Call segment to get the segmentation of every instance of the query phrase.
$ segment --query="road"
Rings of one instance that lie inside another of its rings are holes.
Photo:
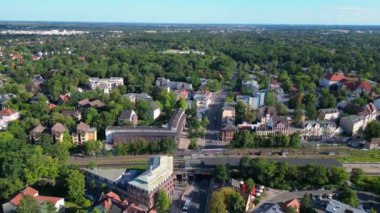
[[[217,140],[219,139],[219,131],[221,127],[221,120],[222,110],[226,97],[226,93],[224,90],[223,92],[217,93],[213,93],[207,114],[206,114],[209,120],[209,125],[207,130],[206,139]]]
[[[188,213],[204,213],[207,207],[207,199],[210,182],[209,178],[203,177],[205,178],[196,178],[196,179],[193,184],[193,189],[191,193],[190,191],[189,197],[191,200],[190,208],[188,209]]]

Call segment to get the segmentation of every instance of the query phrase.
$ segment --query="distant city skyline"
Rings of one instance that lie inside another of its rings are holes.
[[[110,22],[133,23],[181,23],[188,24],[192,23],[197,24],[299,24],[322,25],[380,25],[380,0],[263,0],[110,0],[106,1],[102,0],[68,0],[56,1],[36,0],[32,1],[28,0],[13,0],[1,4],[0,11],[0,20],[5,21],[58,21],[81,22]]]

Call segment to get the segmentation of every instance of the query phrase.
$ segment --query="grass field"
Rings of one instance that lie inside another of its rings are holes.
[[[352,150],[350,155],[339,157],[338,156],[337,160],[343,163],[357,163],[361,162],[364,163],[366,162],[371,163],[380,163],[380,150]]]

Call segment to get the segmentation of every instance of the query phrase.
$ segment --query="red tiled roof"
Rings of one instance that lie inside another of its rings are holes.
[[[330,73],[325,76],[326,79],[330,81],[341,81],[345,79],[345,76],[343,72],[338,72],[336,73]]]
[[[65,102],[69,101],[70,97],[71,96],[67,94],[65,95],[61,95],[60,98],[63,102]]]
[[[296,199],[292,199],[294,200],[290,200],[284,203],[285,207],[293,207],[297,209],[301,208],[300,207],[300,202]]]
[[[57,105],[51,103],[48,105],[49,109],[53,109],[56,108]]]
[[[15,113],[15,111],[11,109],[4,109],[0,111],[0,115],[3,116],[9,116]]]
[[[370,83],[371,82],[366,81],[362,81],[364,82],[361,82],[361,85],[362,89],[368,91],[366,92],[370,92],[372,87]]]
[[[36,199],[38,201],[44,202],[48,202],[50,203],[55,204],[64,198],[57,197],[43,196],[37,196]]]
[[[115,193],[111,191],[107,193],[106,196],[107,196],[121,202],[121,200],[120,196]]]
[[[28,186],[29,187],[27,187],[13,198],[10,201],[11,204],[15,206],[18,206],[20,203],[22,199],[25,195],[29,195],[34,197],[38,196],[38,192],[37,190],[33,188]]]

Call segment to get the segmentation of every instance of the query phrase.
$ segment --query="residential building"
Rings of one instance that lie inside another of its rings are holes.
[[[104,108],[105,106],[105,104],[101,101],[98,99],[91,101],[88,99],[84,99],[78,102],[78,108],[82,109],[89,108],[98,108],[96,109]]]
[[[283,116],[274,116],[273,118],[269,120],[267,124],[263,125],[262,125],[258,128],[256,130],[257,135],[262,136],[267,136],[271,134],[281,134],[288,135],[292,133],[290,127],[289,129],[291,120],[289,117]]]
[[[254,96],[255,107],[256,106],[257,106],[256,108],[260,107],[265,105],[265,101],[266,93],[265,91],[259,91],[261,92],[257,92]]]
[[[58,122],[56,123],[55,123],[51,129],[51,133],[53,138],[53,141],[57,143],[57,142],[61,142],[63,141],[64,133],[68,131],[68,129],[62,124]]]
[[[320,109],[319,111],[319,115],[321,116],[319,116],[321,120],[336,121],[339,119],[340,115],[340,113],[338,109],[336,108],[328,108],[326,109]]]
[[[73,143],[77,144],[81,144],[85,143],[89,141],[96,141],[97,139],[97,132],[96,128],[90,126],[83,122],[80,122],[77,126],[75,130],[72,134],[72,139]]]
[[[135,203],[146,205],[149,209],[153,208],[153,207],[157,198],[157,193],[160,189],[164,189],[168,193],[169,197],[173,196],[174,185],[173,164],[173,156],[157,156],[150,158],[149,163],[149,169],[128,183],[127,188],[127,198]]]
[[[222,129],[220,131],[220,140],[227,142],[231,142],[234,136],[237,131],[237,127],[235,125],[229,124],[225,124],[227,125],[223,125]]]
[[[265,203],[263,204],[258,208],[253,211],[253,213],[284,213],[286,212],[282,210],[284,209],[277,203]]]
[[[294,199],[284,202],[284,206],[283,204],[285,211],[288,208],[292,207],[293,208],[299,213],[300,211],[300,207],[301,205],[299,201],[297,200],[299,199]]]
[[[242,90],[244,90],[251,93],[253,95],[255,95],[257,92],[259,88],[258,82],[256,80],[250,79],[252,80],[243,80],[242,83]]]
[[[91,90],[99,89],[103,91],[105,94],[109,94],[112,90],[113,89],[117,87],[125,85],[124,84],[124,79],[120,77],[112,77],[110,78],[105,79],[95,78],[89,78],[89,86]]]
[[[150,104],[152,112],[151,110],[151,116],[153,120],[155,120],[159,117],[161,113],[161,109],[160,108],[157,104],[158,103],[152,102]]]
[[[335,122],[329,121],[304,121],[302,125],[301,135],[304,139],[309,140],[325,140],[330,139],[335,136],[338,132]]]
[[[324,200],[320,202],[323,203],[324,206],[326,206],[325,212],[328,213],[348,213],[346,212],[355,213],[366,213],[366,211],[362,209],[355,208],[339,201],[331,199],[327,199],[329,200]]]
[[[340,72],[333,73],[329,73],[325,75],[323,79],[320,79],[319,84],[320,86],[325,87],[329,87],[333,85],[341,85],[342,81],[346,79],[346,78],[343,72],[339,71]]]
[[[340,118],[340,125],[346,134],[351,135],[355,135],[360,131],[365,129],[368,124],[372,121],[376,120],[377,117],[379,113],[378,112],[374,104],[370,103],[371,104],[368,104],[363,107],[361,113],[360,111],[358,115],[352,115]]]
[[[6,123],[8,123],[12,121],[18,120],[20,117],[20,116],[19,112],[15,111],[11,109],[2,109],[4,110],[0,110],[0,119]]]
[[[264,124],[269,122],[273,117],[277,116],[277,112],[275,107],[260,107],[258,113],[258,119],[261,124]]]
[[[173,90],[183,90],[181,89],[188,90],[193,90],[192,84],[190,84],[185,82],[181,82],[171,81],[170,79],[162,78],[164,77],[160,77],[156,79],[156,86],[162,88],[163,88],[168,91]]]
[[[196,104],[198,112],[203,113],[205,113],[208,109],[209,106],[211,102],[211,98],[212,94],[211,92],[207,92],[203,93],[198,93],[193,96],[194,103]]]
[[[140,207],[134,203],[129,202],[127,199],[122,200],[119,195],[118,195],[112,191],[111,191],[106,194],[102,193],[100,197],[96,203],[95,202],[94,207],[92,210],[97,212],[98,211],[102,213],[114,213],[112,212],[119,213],[155,213],[157,212],[153,210],[151,211],[147,210]]]
[[[91,169],[86,168],[82,169],[83,172],[84,170],[86,183],[90,183],[95,180],[96,185],[98,186],[107,185],[109,189],[115,187],[120,186],[126,186],[127,183],[129,179],[128,180],[127,170],[124,168],[97,168],[99,167]]]
[[[39,143],[41,139],[42,134],[46,131],[46,127],[45,127],[41,124],[38,125],[29,132],[29,138],[31,143]]]
[[[351,97],[352,98],[356,98],[358,97],[363,93],[369,94],[372,90],[372,86],[370,82],[368,81],[363,81],[359,79],[346,79],[343,83],[342,88],[346,89]]]
[[[71,94],[69,93],[62,95],[58,98],[57,103],[57,105],[62,105],[66,103],[70,100],[71,96]]]
[[[367,142],[366,143],[365,148],[371,150],[376,149],[380,149],[380,138],[372,138],[371,141]]]
[[[70,117],[77,121],[80,121],[82,118],[81,112],[77,110],[65,110],[61,111],[61,114],[66,117]]]
[[[118,118],[118,124],[121,125],[126,125],[130,124],[135,127],[138,125],[138,117],[135,111],[133,110],[123,110]]]
[[[256,97],[246,96],[245,96],[240,95],[236,96],[236,102],[241,102],[248,106],[251,109],[256,110],[259,106],[260,101],[259,101],[258,97],[254,96]]]
[[[222,123],[226,121],[227,120],[235,120],[236,115],[235,112],[235,106],[231,105],[226,103],[223,107],[222,112]]]
[[[51,204],[55,207],[56,211],[60,212],[64,211],[65,201],[64,203],[64,198],[57,197],[45,196],[39,195],[39,192],[35,189],[31,187],[28,186],[19,193],[8,202],[3,204],[2,206],[3,210],[4,213],[10,213],[15,212],[21,201],[26,195],[30,196],[38,202],[38,203],[42,203],[47,202]]]
[[[162,128],[156,127],[140,127],[116,126],[111,126],[106,128],[106,143],[114,143],[112,144],[125,143],[131,141],[135,141],[143,139],[145,140],[154,142],[162,139],[169,138],[173,138],[178,139],[181,135],[186,122],[186,113],[182,110],[178,109],[172,116],[167,126]]]
[[[127,99],[133,103],[137,103],[138,101],[142,100],[150,102],[154,101],[153,100],[153,98],[149,95],[146,93],[129,93],[122,96]]]

